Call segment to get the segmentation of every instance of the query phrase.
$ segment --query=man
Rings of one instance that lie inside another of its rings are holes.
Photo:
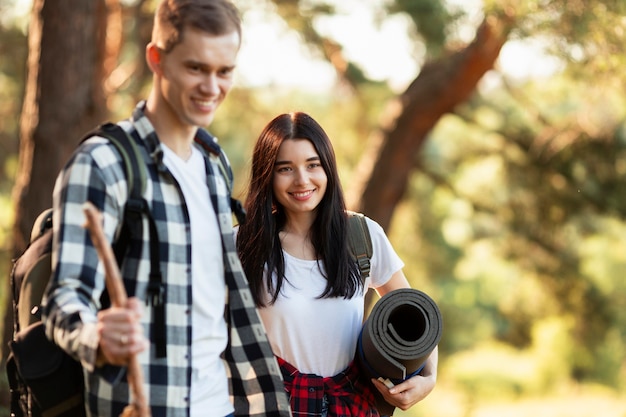
[[[54,195],[53,277],[45,300],[44,317],[48,337],[81,362],[86,372],[86,406],[89,416],[118,416],[131,399],[124,369],[132,355],[138,355],[145,381],[143,388],[153,416],[288,416],[289,408],[278,369],[252,301],[234,246],[229,192],[211,148],[220,150],[215,143],[203,147],[199,127],[208,126],[232,85],[236,59],[241,41],[241,25],[238,12],[229,0],[164,0],[156,11],[152,39],[146,49],[146,59],[154,78],[148,100],[140,102],[129,119],[119,123],[139,145],[149,174],[144,195],[157,226],[164,299],[164,320],[159,324],[155,307],[142,305],[148,290],[150,264],[149,231],[144,221],[142,253],[128,253],[120,265],[130,297],[125,307],[99,308],[104,286],[103,270],[83,224],[82,204],[90,200],[103,214],[103,229],[111,243],[118,236],[128,191],[121,158],[108,141],[98,137],[84,141],[57,179]],[[159,342],[160,331],[166,342]]]

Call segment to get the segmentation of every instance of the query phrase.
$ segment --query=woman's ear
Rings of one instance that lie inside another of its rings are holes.
[[[154,43],[150,42],[146,47],[146,61],[148,66],[152,72],[159,75],[162,73],[161,66],[162,50]]]

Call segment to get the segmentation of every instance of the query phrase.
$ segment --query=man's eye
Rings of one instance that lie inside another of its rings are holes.
[[[233,73],[233,68],[228,68],[220,71],[220,75],[223,77],[230,77]]]

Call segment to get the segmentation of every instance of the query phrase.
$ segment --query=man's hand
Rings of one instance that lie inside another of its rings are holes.
[[[108,309],[102,310],[98,313],[98,323],[97,327],[99,338],[99,344],[97,366],[100,366],[106,363],[119,366],[124,366],[128,365],[130,357],[146,349],[149,344],[143,333],[143,328],[140,323],[140,319],[142,314],[142,304],[138,298],[133,297],[128,299],[125,307],[112,307]]]

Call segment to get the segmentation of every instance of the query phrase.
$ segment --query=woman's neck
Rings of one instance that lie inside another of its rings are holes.
[[[282,249],[289,254],[297,258],[307,260],[317,260],[314,248],[308,235],[302,235],[297,233],[293,233],[285,231],[281,231],[279,234]]]
[[[286,223],[280,232],[279,235],[281,242],[282,249],[291,255],[299,259],[314,260],[316,259],[316,253],[311,241],[311,228],[314,220],[308,216],[301,216],[296,219],[291,216]]]

